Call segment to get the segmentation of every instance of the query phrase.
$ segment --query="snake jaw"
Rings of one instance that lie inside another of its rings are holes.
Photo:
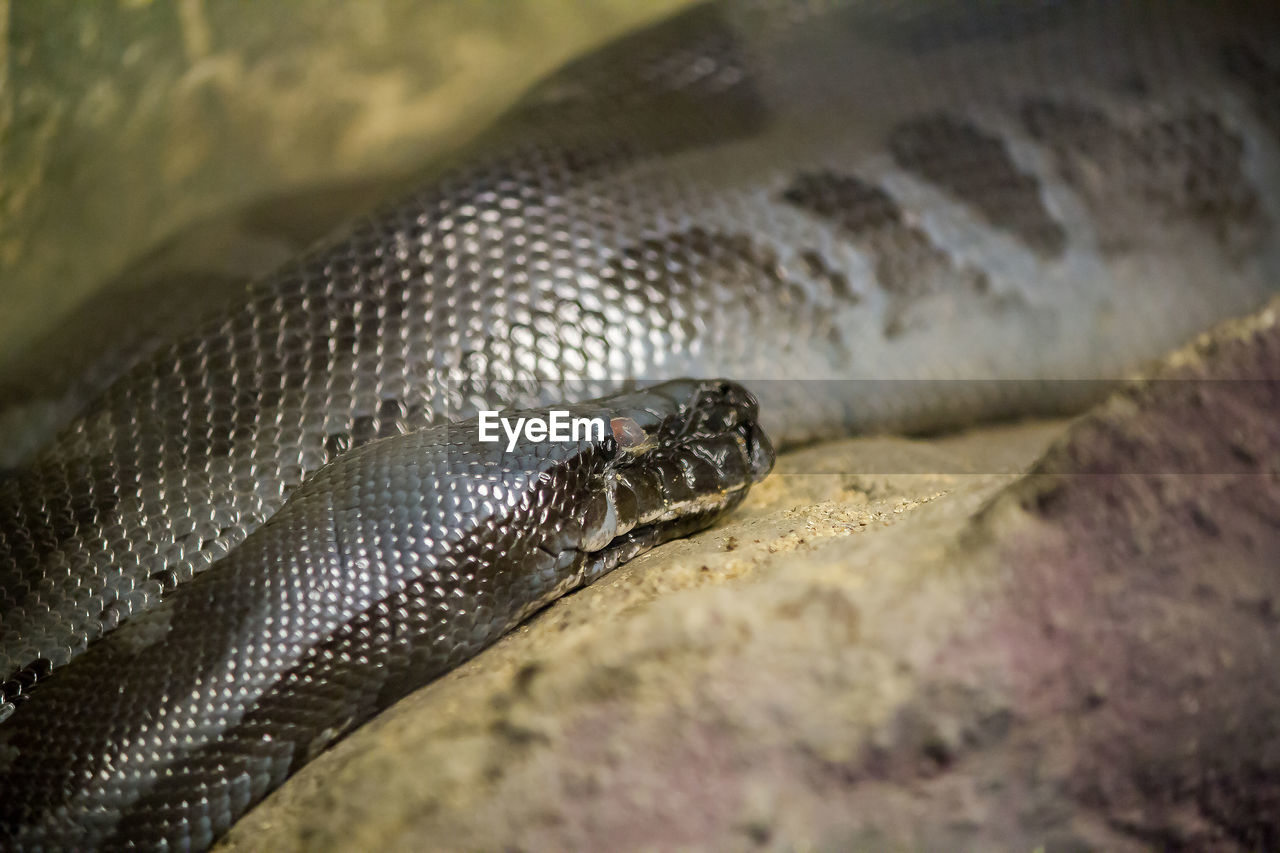
[[[617,536],[620,523],[616,498],[618,477],[603,477],[600,490],[585,514],[584,535],[580,550],[587,552],[599,551],[609,544]]]

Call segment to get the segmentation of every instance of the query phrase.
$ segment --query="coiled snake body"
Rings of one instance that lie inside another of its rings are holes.
[[[486,408],[538,406],[678,376],[730,376],[750,383],[769,433],[785,445],[859,428],[924,428],[1010,413],[1065,408],[1219,318],[1255,307],[1280,280],[1280,38],[1266,6],[1103,3],[884,6],[766,2],[701,6],[579,62],[539,86],[450,172],[253,285],[244,301],[120,376],[24,470],[0,483],[0,678],[5,680],[0,742],[0,814],[7,839],[30,844],[203,846],[334,735],[475,650],[541,603],[650,542],[707,524],[768,467],[752,409],[735,385],[687,383],[592,409],[634,411],[660,439],[643,453],[588,444],[484,474],[499,461],[440,425]],[[614,527],[576,524],[616,475],[619,458],[639,472],[664,470],[649,496],[678,509],[660,521],[644,500],[617,500]],[[496,595],[479,623],[445,608],[441,631],[424,601],[476,594],[470,583]],[[476,512],[493,508],[491,541],[469,535]],[[320,692],[299,699],[289,686],[308,675]],[[380,675],[360,675],[359,657],[385,663]],[[424,540],[436,565],[405,558]],[[187,674],[157,681],[159,659]]]

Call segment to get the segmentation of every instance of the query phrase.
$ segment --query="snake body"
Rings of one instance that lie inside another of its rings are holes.
[[[924,429],[1005,414],[1068,408],[1217,319],[1253,308],[1280,283],[1280,29],[1266,4],[1077,3],[893,5],[751,2],[702,5],[575,63],[531,91],[506,119],[427,185],[252,285],[241,301],[121,375],[24,469],[0,482],[0,671],[4,684],[0,746],[6,826],[39,834],[95,814],[90,840],[105,843],[149,787],[103,756],[161,750],[140,721],[156,711],[144,691],[120,690],[111,738],[94,735],[87,765],[54,756],[82,747],[70,731],[55,743],[32,734],[72,684],[99,691],[132,653],[147,655],[146,627],[221,582],[226,579],[311,547],[312,524],[274,523],[272,545],[247,537],[286,502],[322,500],[327,462],[359,482],[386,439],[397,459],[426,451],[417,432],[489,408],[538,406],[679,376],[731,376],[751,383],[767,430],[783,446],[855,429]],[[178,843],[200,846],[265,789],[251,784],[213,806],[173,818]],[[234,648],[208,613],[190,624],[211,650]],[[132,781],[107,794],[84,768],[101,763]],[[537,514],[541,531],[570,519],[570,504],[516,511]],[[557,584],[523,589],[507,612],[524,613]],[[470,554],[460,526],[441,536],[455,561]],[[257,678],[282,679],[295,658],[270,658]],[[427,468],[423,487],[448,489],[456,474]],[[127,619],[122,640],[77,659]],[[366,710],[360,687],[344,701]],[[517,559],[493,573],[524,571]],[[204,720],[187,705],[172,713]]]
[[[365,444],[320,471],[226,558],[99,642],[36,692],[7,725],[4,742],[13,753],[0,788],[0,821],[11,841],[25,847],[204,847],[246,808],[331,741],[398,697],[470,657],[545,603],[666,539],[698,529],[737,503],[772,464],[772,450],[756,424],[755,402],[731,383],[684,381],[569,409],[571,416],[627,424],[628,446],[610,431],[578,441],[523,443],[512,450],[478,441],[475,421],[444,425]]]

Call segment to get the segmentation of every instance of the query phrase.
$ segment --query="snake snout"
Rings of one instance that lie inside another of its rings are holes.
[[[748,485],[763,480],[772,469],[776,457],[772,443],[759,423],[759,405],[755,396],[743,386],[727,380],[718,380],[706,390],[694,417],[691,431],[695,434],[708,434],[723,433],[733,438],[745,460]]]

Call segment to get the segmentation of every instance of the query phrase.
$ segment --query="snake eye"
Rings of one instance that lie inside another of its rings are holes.
[[[648,440],[648,434],[634,419],[627,417],[616,417],[611,420],[611,428],[615,439],[620,449],[629,451],[633,451],[644,446]]]

